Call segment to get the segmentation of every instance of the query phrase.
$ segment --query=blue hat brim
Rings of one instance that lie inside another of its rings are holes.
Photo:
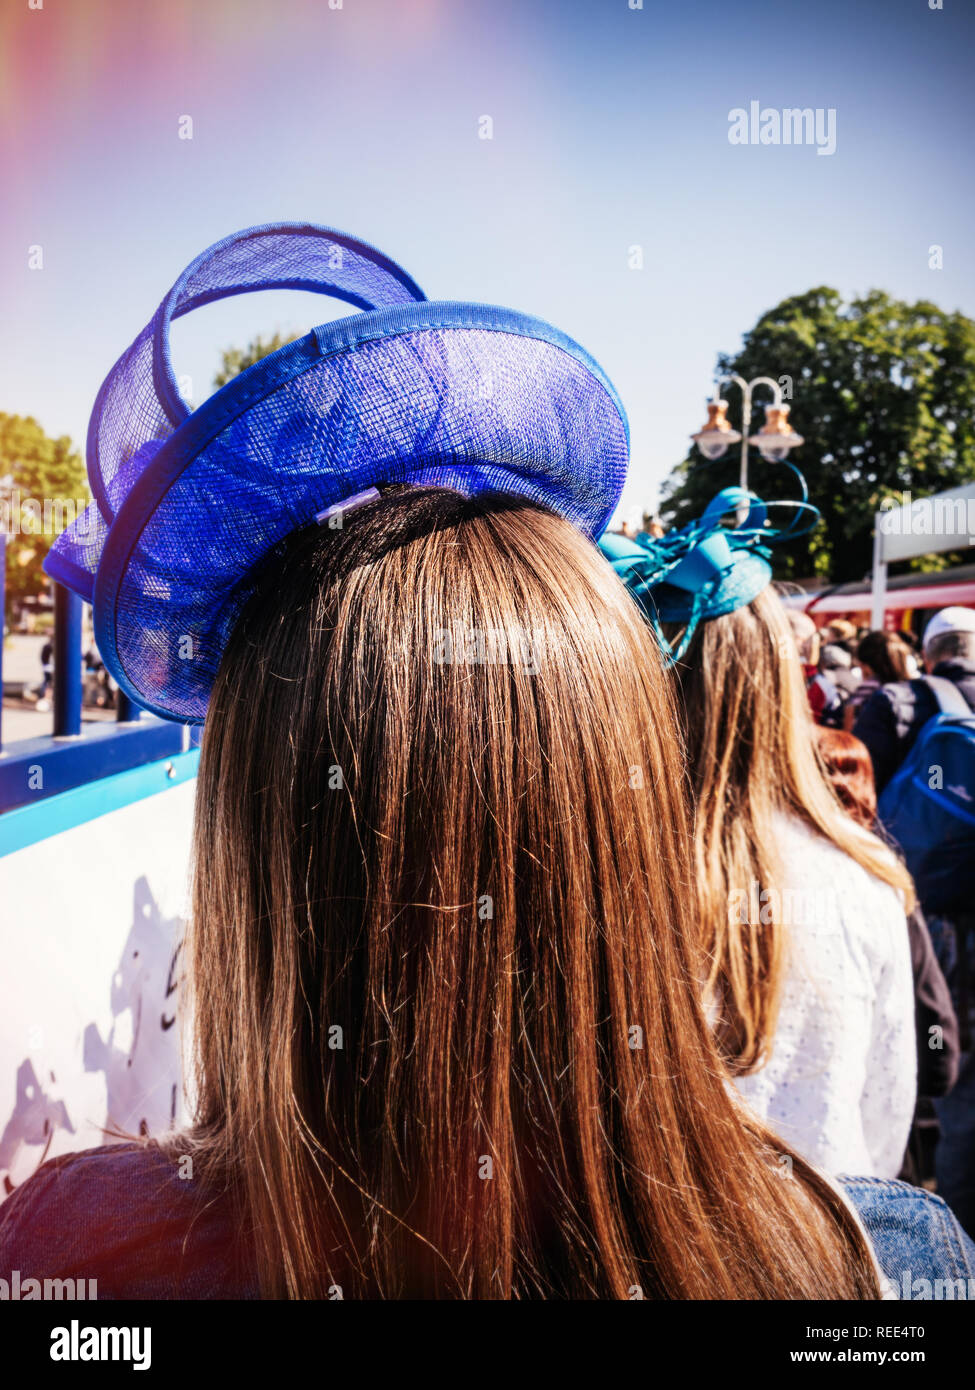
[[[248,368],[200,406],[166,439],[124,497],[105,539],[93,590],[95,637],[105,664],[124,692],[154,714],[186,723],[202,723],[213,681],[235,621],[255,588],[265,559],[286,536],[356,492],[393,483],[448,486],[468,494],[490,490],[513,494],[555,511],[595,538],[613,515],[625,478],[629,441],[625,412],[607,376],[578,344],[546,323],[510,310],[470,304],[418,302],[367,312],[323,326]]]

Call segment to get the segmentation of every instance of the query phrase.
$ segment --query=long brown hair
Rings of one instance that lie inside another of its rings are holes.
[[[875,1297],[874,1268],[857,1222],[829,1184],[736,1108],[700,1003],[680,754],[669,687],[630,599],[594,546],[566,521],[524,503],[417,488],[362,506],[339,532],[317,527],[290,540],[232,635],[212,697],[198,780],[191,949],[198,1119],[194,1143],[208,1187],[232,1194],[267,1296],[324,1297],[338,1286],[346,1297]]]
[[[766,588],[749,605],[699,626],[677,671],[682,693],[687,752],[693,786],[695,884],[708,967],[707,992],[713,1002],[720,1050],[734,1073],[743,1074],[757,1069],[764,1061],[775,1030],[788,949],[788,933],[775,914],[776,890],[783,885],[783,869],[776,852],[776,813],[791,814],[856,860],[862,867],[903,894],[906,910],[913,904],[913,885],[905,868],[876,836],[845,814],[817,756],[812,719],[803,682],[800,658],[784,606],[772,588]],[[733,905],[755,883],[767,894],[759,920],[743,920]]]

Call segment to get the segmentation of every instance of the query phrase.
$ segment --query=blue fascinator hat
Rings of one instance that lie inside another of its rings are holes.
[[[608,532],[598,541],[601,549],[636,601],[656,634],[668,665],[677,662],[685,653],[700,622],[724,616],[751,602],[771,582],[770,546],[806,534],[819,521],[820,511],[809,502],[804,479],[794,465],[788,465],[800,480],[801,500],[765,502],[752,492],[736,487],[725,488],[714,497],[699,518],[657,540],[644,534],[634,539]],[[663,634],[662,624],[678,625],[684,629],[675,649]],[[772,524],[769,514],[772,510],[790,513],[781,526]]]
[[[287,223],[250,228],[209,247],[182,273],[149,322],[108,374],[94,405],[87,438],[87,468],[94,501],[51,547],[46,572],[93,604],[96,641],[106,666],[123,691],[149,711],[183,723],[201,723],[226,643],[267,559],[287,536],[370,491],[390,484],[441,485],[472,495],[491,490],[519,496],[560,514],[595,539],[616,510],[628,463],[626,414],[610,381],[585,350],[555,327],[512,310],[470,303],[431,302],[404,270],[375,249],[340,233],[311,224]],[[269,289],[309,290],[344,301],[357,311],[282,347],[236,376],[195,410],[180,396],[170,356],[170,322],[220,298]]]

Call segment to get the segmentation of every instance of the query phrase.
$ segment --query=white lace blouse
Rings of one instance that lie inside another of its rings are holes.
[[[816,1166],[832,1174],[896,1176],[902,1162],[916,1098],[916,1043],[913,982],[905,912],[896,891],[870,874],[845,853],[792,817],[780,816],[776,823],[776,840],[786,886],[781,893],[780,911],[789,931],[789,954],[779,1017],[769,1060],[759,1072],[734,1080],[738,1092],[769,1127]]]

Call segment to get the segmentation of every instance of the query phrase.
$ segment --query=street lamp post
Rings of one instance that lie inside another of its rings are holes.
[[[774,379],[761,375],[747,382],[740,375],[734,374],[716,381],[714,397],[707,404],[708,418],[703,428],[691,437],[708,460],[715,460],[723,456],[731,445],[740,441],[740,486],[745,491],[748,487],[748,446],[753,443],[767,462],[783,462],[791,449],[804,441],[792,428],[788,420],[789,406],[783,402],[781,388]],[[765,407],[766,416],[765,425],[754,435],[750,435],[753,391],[760,385],[770,386],[774,400]],[[728,402],[720,398],[721,388],[732,383],[742,391],[742,433],[735,431],[726,417]]]

